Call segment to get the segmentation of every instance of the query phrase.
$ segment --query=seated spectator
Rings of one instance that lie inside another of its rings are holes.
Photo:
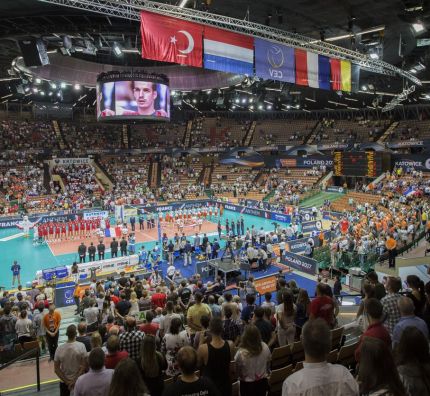
[[[105,356],[105,367],[109,369],[114,369],[121,360],[128,358],[129,355],[127,351],[120,351],[120,343],[118,335],[112,335],[107,339],[106,347],[108,352]]]
[[[335,395],[350,396],[358,396],[358,385],[348,370],[348,369],[340,365],[327,363],[326,359],[331,349],[331,341],[330,330],[326,322],[321,318],[307,322],[304,326],[302,332],[302,342],[305,354],[305,360],[303,364],[303,369],[291,375],[284,381],[282,391],[282,396],[299,395],[311,395],[331,396]]]
[[[362,335],[358,346],[355,352],[355,356],[357,363],[360,359],[360,350],[362,342],[365,337],[371,337],[378,338],[386,344],[387,348],[391,349],[391,338],[387,330],[381,321],[383,316],[383,309],[382,305],[378,299],[374,298],[371,298],[366,300],[365,307],[365,313],[368,317],[369,325],[366,331]]]
[[[406,297],[401,297],[398,302],[399,309],[401,316],[400,320],[395,326],[393,332],[393,349],[399,343],[401,336],[404,330],[408,327],[415,327],[423,333],[424,337],[428,340],[429,336],[429,332],[425,321],[414,315],[415,307],[413,302],[410,298]]]
[[[406,390],[406,396],[412,396],[419,395],[426,396],[430,396],[430,362],[429,343],[420,330],[415,327],[407,327],[403,332],[396,351],[397,368],[402,382]]]
[[[177,362],[179,369],[182,374],[180,378],[174,383],[169,385],[164,391],[163,396],[181,396],[194,395],[217,396],[221,396],[223,395],[207,377],[198,377],[195,373],[197,369],[197,353],[191,346],[185,346],[180,349],[177,355]]]
[[[405,390],[398,374],[391,352],[387,347],[384,342],[377,338],[368,337],[363,340],[361,347],[359,368],[357,380],[360,385],[360,395],[380,395],[405,396]]]
[[[74,396],[108,396],[110,385],[114,371],[111,369],[106,369],[104,365],[105,359],[105,354],[101,348],[95,348],[89,353],[88,359],[89,371],[78,378],[74,390]]]

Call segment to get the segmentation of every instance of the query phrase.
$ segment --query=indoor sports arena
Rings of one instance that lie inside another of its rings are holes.
[[[0,10],[0,395],[93,396],[288,396],[292,395],[405,396],[430,395],[430,101],[429,49],[430,7],[427,1],[304,1],[136,0],[2,0]]]

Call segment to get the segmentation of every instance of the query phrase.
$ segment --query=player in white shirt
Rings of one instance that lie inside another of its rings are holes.
[[[200,217],[197,221],[199,229],[199,232],[201,232],[202,225],[203,223],[203,219]]]

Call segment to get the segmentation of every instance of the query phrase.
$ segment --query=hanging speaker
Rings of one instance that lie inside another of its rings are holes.
[[[49,58],[47,53],[46,48],[42,40],[40,39],[30,38],[32,39],[19,40],[18,44],[21,50],[26,67],[35,66],[43,66],[49,64]]]

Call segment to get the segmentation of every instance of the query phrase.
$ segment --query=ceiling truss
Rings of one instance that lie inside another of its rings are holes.
[[[140,21],[140,11],[144,10],[189,21],[201,23],[212,26],[265,39],[296,48],[305,49],[321,55],[348,60],[365,70],[375,73],[392,76],[398,75],[417,85],[422,85],[420,80],[413,74],[378,59],[373,59],[361,53],[334,45],[320,40],[316,40],[302,35],[247,21],[200,11],[170,5],[151,1],[135,0],[38,0],[46,3],[69,7],[93,12],[113,17],[122,18],[129,20]]]

